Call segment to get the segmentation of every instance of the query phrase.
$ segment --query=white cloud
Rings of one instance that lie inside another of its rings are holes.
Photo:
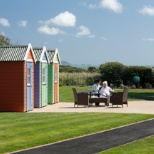
[[[39,26],[38,30],[41,34],[42,33],[50,35],[55,35],[62,34],[66,34],[66,33],[57,28],[53,27],[50,28],[49,26],[45,25],[40,27]]]
[[[100,5],[101,7],[114,11],[116,13],[121,13],[123,9],[123,7],[121,3],[117,0],[101,0]]]
[[[141,40],[146,41],[151,41],[149,42],[154,41],[154,38],[145,38]]]
[[[88,8],[93,9],[98,8],[99,5],[98,4],[94,4],[90,3],[92,4],[88,4],[85,2],[81,2],[80,5]]]
[[[64,12],[63,12],[59,14],[53,18],[50,19],[44,22],[44,24],[50,25],[48,24],[54,24],[60,26],[74,27],[76,23],[76,16],[73,14],[67,11],[66,11]]]
[[[22,20],[18,22],[18,25],[21,27],[26,27],[27,25],[27,21],[26,20]]]
[[[144,8],[140,10],[139,9],[139,13],[143,14],[144,15],[154,16],[154,7],[148,6],[144,6]]]
[[[0,18],[0,24],[6,27],[9,27],[10,25],[10,24],[8,20],[4,18]]]
[[[90,4],[87,6],[91,9],[93,9],[97,8],[97,4]]]
[[[95,38],[95,35],[91,34],[90,30],[86,27],[84,26],[80,26],[79,28],[79,32],[77,32],[76,37],[80,38],[81,37],[86,36],[90,38]]]

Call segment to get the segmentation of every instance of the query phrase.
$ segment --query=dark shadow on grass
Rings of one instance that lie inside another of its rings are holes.
[[[131,99],[135,99],[148,100],[153,100],[154,102],[154,91],[153,93],[151,92],[129,92],[128,96],[128,100],[130,98]]]

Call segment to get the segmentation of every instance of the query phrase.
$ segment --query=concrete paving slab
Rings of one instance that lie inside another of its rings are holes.
[[[119,105],[118,107],[116,106],[115,105],[112,109],[111,103],[109,107],[107,107],[103,104],[105,103],[101,103],[99,107],[97,107],[94,105],[91,107],[86,107],[82,106],[76,107],[74,109],[74,103],[70,103],[64,102],[46,106],[47,107],[40,108],[36,108],[32,111],[30,111],[30,113],[41,112],[104,112],[121,113],[137,113],[150,114],[154,114],[154,101],[129,101],[128,104],[128,108],[125,104],[123,108]]]

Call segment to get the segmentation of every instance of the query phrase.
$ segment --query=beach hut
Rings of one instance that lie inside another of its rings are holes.
[[[26,46],[0,46],[0,111],[15,111],[22,112],[29,111],[33,110],[34,106],[34,68],[35,58],[31,44],[30,44]]]
[[[59,101],[59,66],[61,63],[60,57],[59,54],[58,49],[54,50],[47,50],[50,64],[48,66],[48,102],[49,104],[58,103]]]
[[[34,106],[35,108],[39,108],[47,105],[48,103],[48,63],[49,61],[47,51],[45,47],[42,48],[44,49],[40,48],[33,48],[34,54],[36,58],[36,64],[34,66]]]

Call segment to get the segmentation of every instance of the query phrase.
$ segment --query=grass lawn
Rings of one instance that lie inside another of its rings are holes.
[[[152,154],[154,151],[154,136],[152,136],[150,137],[136,141],[125,145],[113,148],[109,150],[105,150],[105,151],[98,153],[101,154]]]
[[[154,89],[131,89],[129,90],[128,99],[129,101],[134,100],[154,100]],[[70,86],[64,86],[60,87],[60,102],[73,102],[74,100],[72,91],[72,87]],[[74,87],[78,90],[90,90],[91,87]],[[121,90],[117,90],[117,89],[114,91],[123,91]]]
[[[152,118],[154,118],[154,115],[142,114],[124,114],[104,113],[0,113],[0,153],[4,153],[18,150],[36,146],[44,144],[51,143],[62,140],[83,135],[101,131],[109,129],[118,127],[124,125]]]

